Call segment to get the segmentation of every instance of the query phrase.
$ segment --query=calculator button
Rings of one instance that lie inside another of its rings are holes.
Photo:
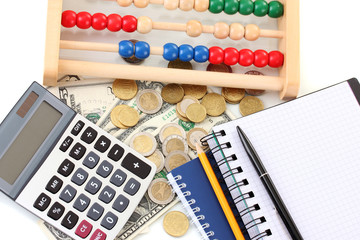
[[[71,229],[74,228],[77,223],[79,218],[76,214],[71,211],[69,211],[65,216],[61,223],[61,225],[67,228],[67,229]]]
[[[89,144],[93,142],[97,136],[97,133],[93,128],[89,127],[88,128],[87,127],[81,137],[81,141],[82,140],[87,143]]]
[[[129,205],[129,201],[125,196],[121,195],[119,195],[114,202],[112,207],[116,210],[121,213],[125,211],[125,210],[128,206]]]
[[[93,169],[98,163],[100,159],[100,157],[98,155],[91,151],[85,158],[83,162],[83,165],[87,166],[88,168]]]
[[[81,159],[84,155],[86,151],[86,149],[82,144],[78,143],[76,143],[70,152],[69,155],[76,160],[77,160]]]
[[[106,240],[106,236],[107,236],[105,233],[98,229],[93,233],[93,234],[90,239],[91,240]]]
[[[90,193],[94,195],[95,194],[99,191],[102,185],[102,182],[95,177],[92,177],[88,182],[85,187],[85,190]]]
[[[102,190],[102,191],[99,196],[99,199],[105,203],[107,203],[111,202],[111,201],[114,197],[116,193],[111,187],[107,186]]]
[[[124,149],[120,146],[118,144],[114,144],[114,145],[110,150],[107,156],[111,159],[115,161],[119,161],[121,157],[122,157],[124,153]]]
[[[64,205],[63,207],[60,203],[56,202],[55,202],[49,210],[49,211],[47,215],[51,218],[55,220],[58,220],[63,214],[65,210]]]
[[[119,187],[123,184],[127,177],[126,173],[125,173],[119,169],[117,169],[114,173],[110,180],[111,183],[118,187]]]
[[[77,136],[80,132],[84,126],[86,124],[80,120],[79,120],[73,128],[71,132],[73,135]]]
[[[99,151],[103,153],[108,149],[111,143],[111,141],[109,139],[102,135],[102,137],[101,135],[96,143],[95,142],[94,148]]]
[[[68,148],[69,148],[73,141],[73,139],[69,136],[67,137],[66,138],[60,146],[60,150],[64,152],[66,152]]]
[[[59,198],[67,203],[71,202],[74,198],[77,192],[76,189],[69,185],[67,185],[63,190],[60,195]]]
[[[66,159],[65,159],[59,167],[57,171],[60,174],[66,177],[70,175],[74,169],[75,165],[70,160]]]
[[[43,211],[50,205],[51,199],[50,197],[43,193],[41,193],[33,205],[35,208],[41,211]]]
[[[114,214],[112,212],[108,212],[104,217],[102,221],[101,222],[101,226],[102,226],[107,229],[110,230],[115,226],[118,220],[118,217]]]
[[[100,205],[98,203],[94,203],[89,210],[87,214],[87,218],[88,217],[93,220],[96,221],[101,217],[104,211],[104,208]]]
[[[76,230],[75,233],[77,235],[82,238],[86,238],[90,233],[92,229],[92,225],[90,223],[85,220],[83,220],[79,225]]]
[[[61,179],[56,176],[55,177],[54,175],[48,183],[46,187],[46,191],[47,190],[52,193],[54,194],[58,192],[61,189],[63,182]]]
[[[128,170],[133,173],[137,176],[143,179],[144,179],[150,174],[151,168],[150,166],[132,154],[130,153],[128,153],[122,162],[121,165],[122,166]]]
[[[80,210],[78,211],[82,212],[89,206],[90,202],[90,198],[89,198],[83,194],[81,194],[76,200],[73,205],[75,209]]]
[[[88,173],[81,168],[79,168],[74,174],[71,180],[71,181],[80,186],[81,185],[85,182],[88,176]]]
[[[109,176],[113,169],[113,165],[108,162],[109,161],[104,160],[98,168],[96,172],[96,173],[105,178]]]
[[[131,178],[127,183],[124,188],[124,192],[125,192],[133,196],[134,195],[136,194],[140,187],[140,183],[133,178]]]

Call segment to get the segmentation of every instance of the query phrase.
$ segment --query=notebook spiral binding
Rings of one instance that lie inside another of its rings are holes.
[[[267,221],[266,220],[265,217],[252,218],[252,212],[260,210],[261,206],[258,204],[254,204],[238,211],[237,204],[241,202],[246,202],[246,199],[252,198],[255,196],[252,191],[240,194],[240,195],[234,198],[231,197],[231,192],[236,189],[244,186],[249,184],[247,179],[243,179],[235,182],[229,186],[225,185],[226,179],[231,177],[233,180],[235,175],[240,175],[243,171],[240,165],[234,168],[229,167],[228,163],[234,161],[238,159],[236,155],[234,154],[226,157],[223,153],[223,158],[219,160],[214,160],[213,167],[215,172],[218,172],[217,176],[220,184],[222,182],[223,191],[229,202],[229,204],[232,209],[241,229],[244,234],[245,238],[253,240],[259,240],[271,235],[272,235],[271,230],[267,229],[252,236],[249,235],[249,230]],[[216,153],[225,149],[231,149],[232,147],[229,142],[221,143],[217,139],[226,136],[226,132],[222,130],[218,132],[213,132],[207,135],[200,139],[201,144],[204,146],[208,146],[207,140],[215,139],[218,145],[210,150],[213,155]],[[227,164],[229,168],[226,172],[220,173],[220,167],[225,164]],[[247,222],[242,221],[246,215],[251,215],[251,220]]]

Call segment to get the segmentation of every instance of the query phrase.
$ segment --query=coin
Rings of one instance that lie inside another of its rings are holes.
[[[207,86],[197,85],[185,84],[180,85],[182,86],[184,90],[184,94],[190,96],[197,98],[195,99],[200,99],[205,96],[205,95],[207,92]]]
[[[113,94],[114,92],[115,96],[122,100],[129,100],[135,97],[137,93],[138,89],[137,85],[135,80],[117,79],[113,82],[112,86]]]
[[[187,152],[188,150],[188,146],[184,138],[178,135],[169,135],[164,141],[162,145],[162,151],[165,156],[166,156],[173,151],[179,150],[180,151]]]
[[[206,71],[224,72],[228,73],[232,73],[232,68],[229,66],[223,63],[219,64],[214,64],[210,63],[207,67]]]
[[[179,119],[185,122],[190,122],[190,120],[188,118],[184,117],[179,113],[177,109],[176,110],[176,114]]]
[[[186,134],[184,129],[179,125],[175,123],[171,123],[164,125],[161,129],[159,134],[159,138],[162,143],[168,136],[173,135],[178,135],[184,138],[186,138]]]
[[[205,95],[201,102],[201,103],[206,109],[207,114],[211,116],[218,116],[222,114],[226,109],[226,103],[224,97],[216,93],[207,93],[209,94]]]
[[[151,200],[156,203],[164,205],[170,203],[173,199],[175,195],[171,187],[168,183],[166,179],[162,178],[158,178],[154,180],[153,180],[150,185],[148,189],[148,194]]]
[[[190,148],[194,150],[196,150],[196,143],[197,143],[204,148],[203,149],[207,148],[206,146],[202,146],[199,140],[208,134],[203,128],[192,128],[187,134],[187,142]]]
[[[183,100],[181,102],[177,104],[177,110],[180,115],[185,118],[187,118],[186,115],[186,110],[188,106],[194,103],[201,103],[195,97],[189,96],[184,96]]]
[[[205,119],[207,115],[206,108],[202,105],[198,103],[194,103],[190,105],[189,105],[187,109],[186,110],[186,115],[189,120],[195,123],[199,123],[205,120]]]
[[[174,237],[180,237],[184,235],[188,231],[189,225],[189,220],[187,216],[183,213],[179,211],[173,211],[166,214],[163,220],[163,226],[165,231],[170,235]]]
[[[157,168],[156,173],[158,173],[164,168],[165,160],[163,155],[157,148],[154,153],[146,158],[155,164]]]
[[[160,95],[157,91],[150,89],[146,89],[141,91],[137,94],[136,100],[137,106],[142,112],[149,114],[153,114],[158,112],[161,108],[163,103],[162,99]]]
[[[262,101],[258,98],[254,96],[245,96],[241,101],[239,105],[240,113],[243,115],[241,116],[246,116],[262,110],[264,109],[264,106]]]
[[[241,100],[245,95],[245,91],[244,89],[236,88],[231,88],[223,87],[221,92],[222,94],[222,95],[228,103],[233,103],[231,104],[239,103]]]
[[[165,162],[165,167],[168,172],[169,172],[178,167],[190,161],[190,159],[188,155],[184,152],[179,150],[177,150],[172,152],[166,157]]]
[[[126,105],[125,105],[126,107],[121,110],[119,116],[118,120],[124,125],[128,127],[130,127],[134,126],[138,123],[139,119],[139,115],[137,111],[133,108]]]
[[[186,62],[179,60],[181,59],[175,59],[177,60],[170,61],[168,64],[168,68],[185,69],[193,70],[191,69],[193,69],[191,64],[190,62]]]
[[[265,91],[266,90],[252,89],[245,89],[246,93],[250,95],[257,96],[262,95]],[[258,71],[252,70],[253,71],[249,71],[244,74],[251,75],[263,75],[262,73]]]
[[[184,95],[184,90],[181,86],[181,85],[175,83],[171,83],[169,84],[168,84],[162,88],[161,95],[164,101],[165,101],[171,104],[175,104],[179,102],[183,99]]]
[[[125,58],[123,57],[124,60],[129,63],[134,64],[139,64],[143,62],[144,60],[145,59],[140,59],[135,57],[135,55],[132,56],[128,58]],[[136,42],[138,42],[138,40],[132,39],[128,40],[130,41],[135,45]]]
[[[111,122],[117,127],[121,129],[127,129],[128,127],[122,124],[119,119],[120,112],[125,108],[129,106],[125,105],[118,105],[111,111],[110,118]]]
[[[130,147],[132,148],[141,154],[146,157],[152,155],[157,147],[157,143],[155,137],[149,133],[145,132],[140,132],[133,135],[133,136],[130,140]]]

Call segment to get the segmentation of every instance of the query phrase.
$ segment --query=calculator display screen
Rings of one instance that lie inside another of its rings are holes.
[[[13,184],[32,158],[46,138],[62,116],[62,114],[48,103],[43,101],[36,110],[3,156],[0,160],[0,177],[10,184]]]

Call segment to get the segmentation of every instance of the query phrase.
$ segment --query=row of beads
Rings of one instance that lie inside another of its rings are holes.
[[[237,49],[230,47],[223,50],[222,48],[215,46],[208,48],[201,45],[194,48],[188,44],[184,44],[179,46],[173,43],[168,43],[163,46],[163,51],[162,55],[165,60],[172,61],[179,58],[182,61],[189,61],[194,60],[201,63],[208,61],[213,64],[219,64],[223,63],[230,66],[238,63],[242,66],[246,67],[252,65],[252,64],[257,67],[262,67],[269,66],[273,68],[278,68],[282,66],[284,61],[284,55],[278,51],[272,51],[268,53],[264,50],[260,50],[252,51],[248,49],[243,49],[239,51]],[[134,56],[140,59],[146,59],[150,54],[151,49],[148,43],[141,41],[139,41],[134,44],[128,40],[119,41],[119,53],[122,57],[127,58]]]

